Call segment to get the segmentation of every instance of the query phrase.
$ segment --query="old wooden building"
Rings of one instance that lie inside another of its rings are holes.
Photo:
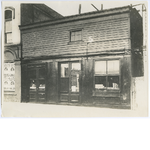
[[[142,23],[142,18],[136,9],[129,6],[92,12],[66,17],[54,18],[48,21],[43,21],[39,23],[29,23],[20,26],[21,34],[22,51],[21,60],[21,84],[22,102],[30,102],[54,104],[59,104],[83,106],[96,106],[103,107],[126,108],[131,108],[132,90],[132,77],[143,76],[142,49],[143,38]]]

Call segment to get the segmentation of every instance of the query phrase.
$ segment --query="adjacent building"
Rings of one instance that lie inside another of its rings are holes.
[[[25,4],[21,4],[18,2],[4,2],[3,5],[3,11],[4,9],[3,18],[4,22],[3,35],[4,55],[3,74],[4,72],[3,81],[4,97],[4,101],[21,102],[21,63],[22,53],[21,38],[20,34],[19,25],[31,24],[32,23],[44,21],[49,20],[56,18],[62,18],[62,15],[59,14],[47,6],[43,4],[29,4],[23,3]]]
[[[143,43],[142,18],[136,9],[130,6],[92,12],[65,17],[63,17],[55,12],[50,11],[50,18],[47,19],[46,9],[42,9],[43,14],[40,16],[36,11],[40,9],[39,5],[30,5],[30,8],[26,5],[22,5],[21,10],[21,25],[19,26],[21,33],[21,53],[17,53],[21,61],[21,102],[30,102],[52,104],[76,105],[105,107],[122,108],[131,108],[131,104],[133,89],[133,77],[143,76],[143,53],[142,49]],[[40,22],[38,22],[36,17],[42,16]],[[33,13],[33,7],[38,9]],[[37,16],[32,18],[31,15]]]

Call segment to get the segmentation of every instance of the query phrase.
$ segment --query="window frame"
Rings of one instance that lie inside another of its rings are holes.
[[[13,25],[11,25],[12,27],[11,26],[11,31],[6,32],[6,22],[12,21],[11,22],[12,24],[12,22],[15,17],[15,9],[13,8],[7,7],[9,8],[5,8],[4,15],[4,20],[5,18],[4,25],[4,32],[5,40],[5,44],[12,44],[13,43],[12,39],[13,39],[11,36],[11,42],[8,42],[7,39],[7,35],[10,34],[11,34],[12,37],[12,29]],[[6,12],[7,10],[11,11],[12,15],[11,14],[11,18],[5,19]]]
[[[70,30],[69,33],[69,42],[77,42],[82,41],[83,36],[82,35],[83,30],[82,32],[82,30],[84,29],[73,29],[75,30]],[[80,31],[81,33],[81,39],[80,40],[76,40],[72,41],[71,39],[71,35],[74,31],[75,33]]]
[[[98,59],[94,60],[94,74],[93,85],[93,89],[97,91],[121,91],[121,70],[120,59],[118,58],[110,59],[112,58],[108,58],[106,59]],[[113,61],[114,60],[118,60],[119,64],[119,74],[108,74],[107,70],[108,66],[108,62],[107,64],[108,61]],[[106,61],[106,74],[99,74],[99,75],[95,73],[95,62],[98,61]],[[115,75],[119,76],[119,84],[117,89],[112,89],[108,88],[108,76],[113,76],[111,75]],[[95,86],[95,77],[97,76],[106,76],[106,88],[96,89]]]

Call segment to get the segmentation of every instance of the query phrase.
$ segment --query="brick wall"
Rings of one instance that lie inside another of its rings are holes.
[[[77,53],[82,54],[86,53],[88,37],[90,36],[93,38],[94,42],[89,44],[88,47],[88,53],[100,51],[125,49],[129,49],[130,47],[130,41],[129,36],[130,38],[129,23],[129,15],[127,14],[119,14],[121,15],[116,15],[104,17],[94,18],[83,20],[65,23],[46,26],[26,30],[22,31],[22,42],[23,57],[27,57],[44,56],[48,56],[64,54],[72,54]],[[75,29],[82,29],[82,41],[76,42],[69,42],[70,36],[70,30],[74,30]]]

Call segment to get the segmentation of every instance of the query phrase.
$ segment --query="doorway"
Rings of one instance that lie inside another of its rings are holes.
[[[80,91],[81,91],[80,89],[81,85],[80,87],[81,69],[81,63],[79,62],[64,62],[59,64],[59,79],[60,87],[59,85],[60,89],[59,91],[60,95],[60,102],[75,103],[79,103],[80,101]]]
[[[29,101],[32,102],[45,102],[46,99],[45,94],[46,96],[45,92],[46,87],[45,89],[45,87],[46,83],[45,85],[46,81],[45,83],[46,75],[45,75],[46,73],[45,68],[37,67],[34,66],[34,67],[28,69],[28,73],[29,85],[28,83],[29,87],[28,85],[29,93]]]

